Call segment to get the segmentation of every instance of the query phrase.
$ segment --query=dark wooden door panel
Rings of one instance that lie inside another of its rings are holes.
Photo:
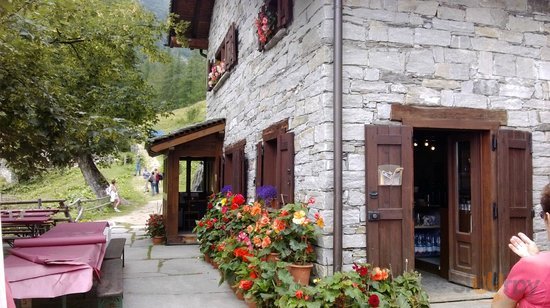
[[[412,220],[412,191],[413,179],[412,128],[408,126],[366,126],[366,154],[365,159],[366,163],[367,241],[367,261],[377,266],[390,267],[395,275],[402,273],[407,267],[414,268],[414,236]],[[401,185],[388,186],[380,185],[378,170],[379,166],[389,164],[403,167],[402,180]]]

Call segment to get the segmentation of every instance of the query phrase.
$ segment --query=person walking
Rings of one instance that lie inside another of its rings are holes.
[[[494,297],[492,303],[492,307],[496,308],[519,307],[550,307],[550,252],[540,252],[536,244],[523,233],[519,233],[518,236],[513,236],[510,240],[509,248],[521,258],[512,268],[502,286]],[[542,193],[541,200],[542,211],[539,215],[544,221],[548,237],[550,239],[550,184],[547,184],[544,188]]]
[[[135,172],[136,170],[135,176],[140,176],[141,174],[141,157],[139,156],[137,156],[136,163],[136,168]]]
[[[147,169],[147,167],[144,167],[144,170],[142,174],[144,181],[145,179],[144,192],[149,192],[149,178],[151,174]]]
[[[114,178],[111,182],[110,186],[107,189],[107,193],[109,194],[110,198],[110,202],[113,203],[113,207],[115,212],[121,212],[118,208],[121,202],[118,192],[118,189],[116,185],[116,181]]]
[[[157,177],[156,175],[158,171],[156,168],[151,172],[150,178],[149,176],[149,181],[151,184],[151,191],[153,196],[157,193],[158,193],[158,186]]]

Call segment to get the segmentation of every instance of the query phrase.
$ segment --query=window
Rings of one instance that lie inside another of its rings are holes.
[[[287,132],[288,126],[287,119],[271,126],[263,131],[263,141],[257,144],[256,175],[256,181],[255,186],[258,187],[266,185],[273,185],[277,190],[278,198],[276,207],[281,207],[281,205],[294,202],[294,134],[291,132]]]
[[[216,52],[214,59],[208,62],[208,83],[207,87],[208,91],[214,90],[220,87],[229,74],[228,74],[237,63],[237,47],[238,43],[237,38],[237,32],[235,24],[232,22],[221,44]]]
[[[259,38],[259,50],[262,51],[270,49],[273,46],[283,37],[286,32],[285,30],[292,21],[292,0],[266,0],[264,4],[261,8],[257,18],[258,20],[256,24]],[[262,17],[266,17],[267,24],[261,22]]]
[[[246,199],[247,193],[246,185],[247,181],[246,172],[247,166],[247,162],[244,151],[245,143],[245,139],[233,145],[225,148],[224,152],[225,152],[222,162],[222,188],[227,185],[231,185],[233,193],[241,193]]]

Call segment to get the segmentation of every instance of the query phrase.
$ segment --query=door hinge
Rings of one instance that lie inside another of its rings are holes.
[[[497,139],[495,134],[492,134],[491,147],[492,151],[496,151],[497,147]]]
[[[495,201],[492,205],[493,217],[493,219],[497,219],[498,217],[498,210],[496,202]]]

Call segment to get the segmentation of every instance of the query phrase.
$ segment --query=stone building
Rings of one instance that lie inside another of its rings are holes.
[[[339,1],[315,0],[270,0],[264,9],[277,15],[273,25],[275,36],[260,44],[255,21],[264,4],[262,0],[222,1],[173,0],[170,10],[191,23],[187,33],[190,48],[204,49],[213,69],[223,61],[226,71],[220,79],[214,78],[207,96],[207,119],[225,118],[223,149],[226,165],[219,184],[232,184],[252,199],[257,186],[269,184],[277,187],[283,196],[278,202],[301,201],[313,195],[317,201],[314,207],[327,220],[323,235],[318,241],[316,270],[322,275],[329,274],[335,269],[350,269],[353,262],[367,262],[392,267],[395,272],[417,267],[430,270],[452,281],[471,286],[477,286],[506,273],[515,260],[506,247],[509,237],[519,231],[533,234],[539,244],[545,245],[542,221],[538,216],[540,190],[550,179],[550,6],[546,0],[347,0],[339,7]]]

